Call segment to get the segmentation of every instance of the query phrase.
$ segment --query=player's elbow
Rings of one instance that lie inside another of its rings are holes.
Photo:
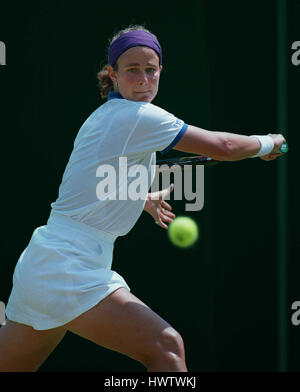
[[[231,139],[226,135],[222,135],[222,137],[220,137],[219,148],[216,159],[220,160],[221,161],[229,161],[231,160],[233,155],[234,155],[234,146]]]

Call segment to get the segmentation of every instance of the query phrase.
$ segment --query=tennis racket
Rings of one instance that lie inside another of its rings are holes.
[[[212,166],[222,162],[206,156],[197,155],[195,156],[190,156],[178,157],[160,160],[156,161],[158,166],[163,166],[165,167],[160,167],[159,171],[166,170],[171,170],[172,167],[175,166],[174,169],[176,169],[176,166],[182,167],[185,165],[198,166],[196,165]],[[276,153],[286,153],[288,150],[288,146],[286,142],[284,142],[280,147],[279,149],[274,152]]]

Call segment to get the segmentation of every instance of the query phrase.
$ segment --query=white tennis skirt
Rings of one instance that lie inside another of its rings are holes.
[[[7,319],[31,326],[37,330],[42,330],[54,328],[65,324],[91,308],[118,288],[123,287],[130,289],[124,279],[116,272],[111,269],[114,244],[116,236],[89,226],[66,216],[51,212],[47,225],[36,228],[28,245],[21,255],[16,265],[13,277],[13,286],[6,309]]]

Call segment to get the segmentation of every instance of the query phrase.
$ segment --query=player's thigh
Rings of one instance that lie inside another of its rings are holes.
[[[45,360],[51,353],[62,339],[66,333],[66,329],[62,327],[42,331],[38,331],[29,326],[11,321],[7,320],[5,326],[0,327],[0,372],[15,371],[19,372],[28,371],[36,371]]]
[[[101,301],[95,306],[66,325],[69,330],[102,346],[112,350],[117,351],[139,361],[145,365],[151,358],[153,358],[163,345],[173,351],[178,349],[178,351],[183,350],[183,341],[181,344],[181,337],[178,333],[172,326],[153,311],[144,303],[126,289],[120,288]],[[176,345],[181,346],[177,348]]]

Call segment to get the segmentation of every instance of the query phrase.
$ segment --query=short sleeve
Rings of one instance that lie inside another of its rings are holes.
[[[172,114],[157,106],[150,103],[146,103],[140,107],[138,115],[138,120],[126,147],[127,153],[133,153],[152,152],[159,151],[163,154],[167,153],[172,148],[177,144],[184,134],[188,126],[183,120],[179,119]]]

